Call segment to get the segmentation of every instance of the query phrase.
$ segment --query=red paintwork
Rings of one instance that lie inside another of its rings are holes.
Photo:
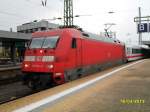
[[[125,58],[125,54],[124,45],[117,43],[104,42],[85,38],[84,39],[80,31],[75,29],[69,28],[65,28],[67,29],[60,29],[42,32],[37,32],[32,34],[32,38],[40,37],[44,37],[58,35],[60,36],[60,39],[57,45],[56,49],[46,49],[46,52],[40,53],[39,51],[42,49],[27,49],[25,53],[26,56],[45,56],[51,55],[55,56],[55,61],[53,62],[44,62],[40,61],[32,62],[28,62],[24,61],[22,67],[22,71],[27,72],[40,72],[53,73],[53,79],[56,83],[60,84],[65,82],[64,77],[64,71],[66,70],[73,69],[79,67],[81,68],[82,67],[89,65],[102,64],[108,62],[113,62],[118,60],[122,60]],[[77,48],[75,49],[71,48],[71,44],[72,38],[73,37],[77,39]],[[58,77],[54,74],[57,73],[63,73],[59,76],[62,80],[60,81],[55,81],[55,77]],[[51,64],[55,67],[52,69],[50,69],[46,66],[50,65]],[[24,66],[25,64],[29,64],[30,66],[25,68]]]

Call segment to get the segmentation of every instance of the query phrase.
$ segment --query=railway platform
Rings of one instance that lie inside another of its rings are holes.
[[[16,79],[20,79],[21,75],[22,74],[20,69],[21,67],[21,63],[16,63],[18,64],[13,65],[15,64],[8,64],[0,65],[0,86],[2,84],[6,84],[12,80],[13,78],[13,80]]]
[[[134,62],[123,65],[105,70],[74,81],[46,90],[14,101],[0,105],[0,111],[3,112],[59,112],[150,112],[150,68],[149,70],[150,64],[150,59],[146,59]]]
[[[13,65],[15,64],[8,64],[0,65],[0,71],[11,70],[16,69],[20,69],[21,63],[16,63],[18,64]]]

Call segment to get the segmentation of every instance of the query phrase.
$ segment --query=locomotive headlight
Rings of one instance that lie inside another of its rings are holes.
[[[54,56],[43,56],[42,61],[45,62],[53,62],[55,58]]]
[[[40,53],[43,53],[43,50],[40,50]]]
[[[46,66],[50,69],[51,69],[55,66],[51,65]]]
[[[25,69],[26,68],[30,66],[27,64],[24,65]]]

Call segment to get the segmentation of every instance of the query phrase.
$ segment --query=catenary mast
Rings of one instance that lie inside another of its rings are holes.
[[[71,0],[64,0],[64,27],[73,27],[73,1]]]

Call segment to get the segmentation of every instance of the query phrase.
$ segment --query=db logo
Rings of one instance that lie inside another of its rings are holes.
[[[42,61],[42,56],[37,56],[36,59],[36,61]]]

